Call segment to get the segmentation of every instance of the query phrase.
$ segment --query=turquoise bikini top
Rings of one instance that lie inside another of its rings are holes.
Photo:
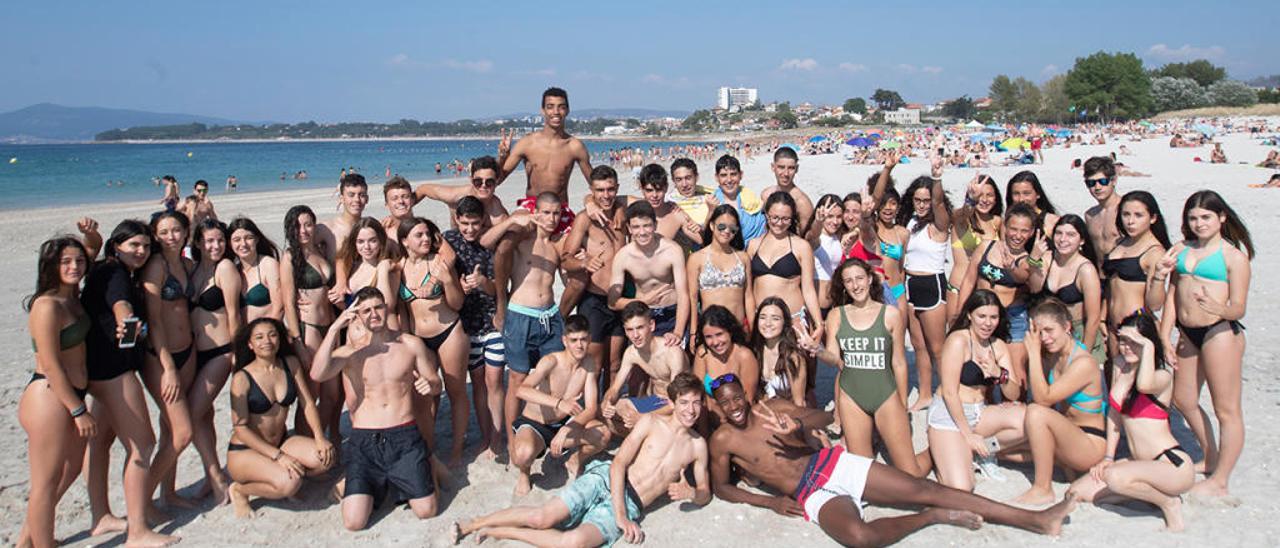
[[[1101,414],[1105,412],[1106,408],[1105,402],[1101,394],[1093,396],[1085,394],[1083,389],[1073,394],[1065,400],[1072,407],[1082,412],[1090,414]],[[1087,350],[1083,344],[1079,341],[1072,341],[1075,343],[1070,354],[1068,355],[1066,364],[1069,364],[1072,356],[1077,349],[1083,350]],[[1051,368],[1048,373],[1048,382],[1051,386],[1054,381],[1054,373]],[[1102,393],[1106,393],[1105,382]],[[1086,403],[1089,407],[1081,406]]]
[[[888,244],[883,241],[879,243],[880,255],[896,260],[901,261],[903,256],[903,245],[899,244]]]
[[[1212,253],[1200,259],[1190,271],[1186,266],[1186,255],[1191,248],[1186,245],[1176,258],[1176,268],[1180,275],[1189,275],[1206,280],[1228,282],[1228,272],[1222,246],[1226,244],[1220,244],[1219,248]]]

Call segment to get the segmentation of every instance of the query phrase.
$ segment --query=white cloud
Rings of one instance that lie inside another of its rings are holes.
[[[925,66],[920,69],[924,72],[930,74],[938,74],[943,72],[943,68],[936,66]]]
[[[908,64],[898,64],[896,67],[899,71],[907,73],[913,73],[917,71],[917,69],[914,65]]]
[[[868,70],[868,68],[866,65],[848,62],[843,62],[838,65],[839,69],[843,71],[856,73],[857,72],[864,72]]]
[[[793,70],[812,71],[818,68],[818,62],[811,58],[803,58],[805,59],[794,58],[794,59],[785,59],[779,67],[780,70]]]
[[[466,60],[460,61],[452,59],[448,59],[443,62],[443,66],[448,68],[478,73],[486,73],[491,71],[493,67],[492,61],[485,59],[470,61]]]
[[[1226,51],[1222,46],[1197,47],[1189,44],[1185,44],[1177,48],[1171,48],[1163,42],[1150,46],[1147,52],[1149,56],[1168,61],[1187,61],[1196,59],[1219,60],[1225,55]]]
[[[1042,76],[1053,76],[1058,74],[1061,72],[1059,67],[1055,64],[1049,64],[1042,68],[1041,72],[1040,72]]]

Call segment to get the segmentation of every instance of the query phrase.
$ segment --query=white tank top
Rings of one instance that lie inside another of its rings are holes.
[[[907,226],[909,237],[903,260],[903,268],[909,271],[931,273],[941,273],[945,272],[950,246],[948,241],[939,242],[934,240],[929,234],[929,227],[924,227],[918,231],[914,231],[918,222],[914,217],[909,222]]]

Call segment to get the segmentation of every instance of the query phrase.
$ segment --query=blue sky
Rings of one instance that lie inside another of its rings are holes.
[[[573,107],[637,107],[690,110],[712,105],[718,85],[758,86],[762,99],[834,103],[884,87],[899,91],[909,101],[933,101],[963,94],[983,96],[993,76],[1002,73],[1040,81],[1069,69],[1075,58],[1100,50],[1136,52],[1148,66],[1203,57],[1226,67],[1235,79],[1280,73],[1274,32],[1280,20],[1272,2],[948,2],[629,2],[458,2],[315,2],[93,2],[78,6],[46,1],[6,2],[0,53],[0,112],[40,102],[191,113],[245,120],[392,121],[402,118],[445,120],[536,110],[541,90],[551,84],[568,88]]]

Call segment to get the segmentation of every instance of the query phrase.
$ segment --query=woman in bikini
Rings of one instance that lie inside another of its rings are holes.
[[[1216,192],[1206,190],[1193,193],[1184,204],[1182,232],[1185,240],[1165,254],[1148,285],[1148,302],[1163,301],[1161,330],[1167,353],[1176,347],[1176,356],[1169,356],[1177,366],[1174,378],[1174,403],[1187,421],[1204,453],[1203,471],[1208,477],[1191,489],[1194,493],[1215,497],[1228,495],[1230,476],[1243,449],[1245,434],[1241,407],[1242,367],[1245,339],[1240,319],[1245,315],[1251,275],[1251,261],[1255,252],[1250,233],[1234,210]],[[1201,391],[1207,382],[1221,432],[1220,445],[1215,442],[1211,422],[1199,403]],[[1180,334],[1177,346],[1170,344],[1175,325]],[[1171,291],[1163,289],[1167,278]]]
[[[861,251],[856,242],[847,257],[863,259],[874,266],[878,260],[884,283],[886,303],[898,307],[905,315],[906,311],[905,290],[905,272],[902,265],[904,247],[909,237],[907,229],[897,224],[896,219],[901,205],[901,197],[893,187],[891,172],[898,162],[898,155],[892,154],[887,158],[880,174],[868,180],[870,203],[875,205],[870,209],[864,204],[864,217],[870,215],[875,229],[866,232],[862,239],[875,238],[874,245],[863,245]]]
[[[1028,315],[1029,292],[1026,283],[1030,275],[1030,267],[1027,263],[1028,256],[1025,250],[1035,231],[1035,212],[1029,205],[1018,203],[1006,210],[1002,226],[1002,236],[1000,240],[981,243],[975,252],[978,259],[970,262],[960,290],[960,298],[966,302],[975,289],[985,289],[993,291],[1000,299],[1005,315],[1011,343],[1008,349],[1017,387],[1026,387],[1027,350],[1020,343],[1026,335],[1029,326]]]
[[[318,348],[335,317],[335,311],[328,299],[328,290],[334,283],[334,269],[320,248],[319,240],[316,236],[316,216],[309,207],[300,205],[288,209],[284,221],[285,236],[288,243],[280,264],[280,284],[284,310],[284,321],[289,333],[289,342],[300,357],[308,363]],[[305,432],[317,436],[327,436],[331,441],[340,440],[339,422],[344,401],[342,380],[335,378],[320,384],[312,383],[309,389],[319,397],[318,408],[324,431],[319,433]]]
[[[350,288],[376,287],[382,292],[386,303],[396,303],[395,290],[400,284],[398,247],[390,247],[383,224],[375,218],[365,217],[359,220],[339,247],[335,263],[340,280],[330,292],[330,299],[335,306],[344,309],[351,303],[354,293]],[[367,333],[363,331],[360,322],[353,322],[347,329],[347,340],[361,345],[367,338]],[[398,314],[390,314],[387,318],[388,329],[400,330]],[[348,288],[344,292],[339,288]]]
[[[1062,215],[1053,230],[1051,242],[1046,239],[1038,240],[1030,253],[1031,276],[1028,283],[1030,289],[1042,297],[1055,297],[1069,307],[1072,318],[1072,335],[1083,343],[1097,362],[1105,364],[1107,355],[1102,335],[1099,331],[1102,319],[1102,286],[1095,266],[1097,258],[1083,219],[1076,214]]]
[[[777,297],[768,297],[759,306],[753,323],[754,328],[750,338],[750,346],[757,361],[761,365],[760,381],[763,397],[787,400],[799,407],[806,407],[807,372],[806,367],[808,361],[798,345],[795,331],[789,328],[791,314],[784,301]]]
[[[138,279],[152,252],[152,230],[140,220],[125,220],[115,227],[104,246],[104,258],[91,267],[80,300],[92,322],[86,340],[86,365],[93,404],[90,409],[99,430],[90,442],[87,479],[91,518],[90,536],[128,530],[127,542],[140,545],[165,545],[178,541],[177,537],[153,532],[147,521],[154,485],[150,481],[151,459],[156,442],[142,385],[136,373],[143,367],[144,324],[137,320],[146,310]],[[127,521],[111,514],[108,495],[111,447],[118,436],[126,451],[123,476]],[[120,347],[128,331],[138,335],[136,345]]]
[[[142,279],[149,330],[148,342],[142,372],[144,385],[160,411],[158,445],[148,477],[149,494],[164,480],[165,488],[161,494],[166,505],[190,507],[191,503],[180,499],[167,481],[175,466],[179,455],[192,440],[192,420],[185,396],[195,380],[194,334],[190,314],[194,290],[189,278],[193,265],[183,254],[190,232],[188,218],[180,212],[165,212],[153,218],[150,226],[154,240],[159,246],[142,272]]]
[[[1176,532],[1184,529],[1180,496],[1194,486],[1195,474],[1190,455],[1178,444],[1171,431],[1168,412],[1174,389],[1174,373],[1166,368],[1155,318],[1148,312],[1141,310],[1125,318],[1115,332],[1117,356],[1109,389],[1106,449],[1104,459],[1072,484],[1069,491],[1082,500],[1097,503],[1113,503],[1135,498],[1156,505],[1162,512],[1167,530]],[[1130,458],[1116,461],[1122,427],[1127,440]]]
[[[1001,223],[1004,210],[998,186],[990,176],[978,174],[968,185],[964,206],[956,210],[953,215],[952,262],[952,270],[948,283],[948,291],[954,293],[953,298],[947,300],[948,317],[956,317],[963,303],[958,297],[959,288],[963,283],[963,278],[975,251],[982,242],[999,240],[1001,232]]]
[[[1025,204],[1031,207],[1035,213],[1034,237],[1051,235],[1058,218],[1056,209],[1047,196],[1044,189],[1035,173],[1028,170],[1024,170],[1015,174],[1007,183],[1005,196],[1007,209],[1018,203]],[[1028,251],[1034,239],[1027,241]]]
[[[911,313],[907,315],[918,377],[918,396],[912,410],[927,409],[933,397],[933,369],[939,358],[946,335],[947,311],[946,307],[947,285],[946,264],[950,249],[951,207],[941,183],[942,163],[940,158],[933,158],[931,177],[918,177],[908,187],[904,195],[911,203],[911,208],[900,208],[897,221],[909,233],[902,264],[906,273],[906,295]]]
[[[452,421],[452,447],[448,463],[450,467],[461,466],[470,409],[466,392],[466,380],[470,343],[465,331],[459,327],[459,312],[465,299],[459,279],[454,270],[454,255],[434,223],[419,216],[401,222],[398,231],[399,240],[406,254],[401,266],[402,278],[397,293],[405,315],[403,322],[407,331],[421,338],[430,352],[436,356],[444,373],[445,389],[451,403]],[[438,408],[439,396],[415,396],[415,411],[419,427],[430,446],[434,446],[434,418]],[[485,402],[477,399],[476,406],[484,406]]]
[[[833,286],[832,300],[836,307],[828,314],[825,342],[820,342],[800,326],[796,327],[800,342],[806,350],[825,363],[836,365],[839,369],[835,399],[845,446],[853,453],[870,458],[874,456],[872,441],[872,430],[880,432],[892,464],[901,470],[916,477],[923,477],[930,468],[927,462],[918,463],[912,447],[909,420],[906,409],[907,375],[904,345],[905,319],[896,308],[881,303],[882,291],[877,291],[874,272],[865,261],[850,259],[841,264],[835,273],[840,284]]]
[[[228,228],[230,245],[239,269],[242,280],[241,286],[243,290],[240,301],[244,309],[243,321],[249,322],[261,317],[279,319],[283,317],[283,299],[280,283],[280,265],[276,246],[264,235],[253,221],[244,217],[238,217],[232,220]]]
[[[927,414],[929,450],[941,484],[961,490],[972,491],[974,485],[973,460],[975,456],[993,459],[996,451],[1005,452],[1017,449],[1027,441],[1023,430],[1026,407],[1015,401],[1022,389],[1014,372],[1008,343],[1008,320],[999,297],[991,290],[979,289],[966,300],[944,343],[939,365],[940,397],[933,400]],[[1004,397],[1004,404],[988,406],[987,392],[998,389]]]
[[[35,369],[18,402],[18,419],[27,436],[27,453],[30,469],[26,516],[17,546],[54,546],[57,542],[55,538],[55,513],[58,502],[80,473],[87,441],[96,434],[97,424],[87,410],[88,386],[85,339],[93,322],[80,302],[80,284],[88,271],[88,253],[84,245],[74,237],[64,236],[45,241],[41,246],[37,266],[36,292],[24,300],[23,307],[29,314],[28,327],[36,360]]]
[[[192,254],[197,264],[191,276],[191,282],[196,291],[191,313],[191,322],[195,329],[196,367],[195,378],[186,395],[193,426],[193,443],[200,455],[206,478],[204,490],[212,494],[218,503],[225,501],[227,483],[218,460],[214,422],[214,401],[223,388],[232,368],[232,340],[243,320],[240,304],[241,282],[240,272],[228,257],[227,227],[215,219],[206,219],[193,232]]]
[[[1145,306],[1158,311],[1162,302],[1146,302],[1145,290],[1149,276],[1154,271],[1170,244],[1165,222],[1154,196],[1145,191],[1131,191],[1122,197],[1116,218],[1118,232],[1123,236],[1101,264],[1107,307],[1107,324],[1118,325],[1121,320]]]
[[[283,323],[273,318],[259,318],[236,333],[235,350],[238,367],[232,378],[230,393],[233,430],[227,449],[227,471],[234,483],[230,483],[229,494],[237,518],[251,517],[250,497],[278,500],[296,495],[305,477],[325,472],[336,462],[335,446],[322,436],[289,435],[287,422],[290,406],[298,402],[311,431],[321,432],[320,416],[307,382],[307,373],[287,342]]]
[[[795,203],[788,193],[772,193],[764,206],[767,224],[766,234],[748,244],[747,255],[751,258],[750,265],[754,303],[759,303],[769,296],[778,296],[784,300],[792,312],[792,317],[807,322],[811,321],[821,331],[820,311],[815,286],[813,250],[807,241],[797,235],[797,211]]]
[[[713,305],[703,310],[696,335],[693,369],[694,375],[703,381],[706,405],[710,413],[705,414],[712,430],[723,420],[723,412],[710,395],[714,389],[713,382],[725,375],[734,375],[741,383],[747,398],[754,403],[759,393],[760,366],[750,348],[741,322],[723,306]]]
[[[1027,405],[1024,426],[1034,467],[1034,478],[1031,487],[1014,501],[1032,505],[1052,503],[1054,498],[1051,482],[1055,463],[1075,472],[1087,471],[1102,460],[1106,448],[1104,379],[1100,365],[1072,335],[1072,317],[1066,305],[1054,298],[1048,298],[1036,306],[1031,315],[1031,329],[1024,341],[1029,358],[1028,377],[1033,403]]]
[[[755,309],[751,272],[746,266],[749,262],[744,247],[737,211],[731,204],[721,204],[709,214],[703,248],[688,256],[686,272],[690,297],[691,325],[698,325],[700,310],[716,305],[725,307],[745,324],[749,325],[750,315]]]

